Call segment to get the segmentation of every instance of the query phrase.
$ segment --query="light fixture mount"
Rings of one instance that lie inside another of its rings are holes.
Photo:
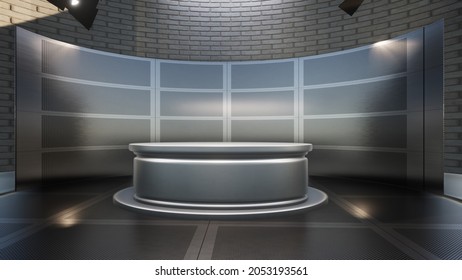
[[[61,10],[67,9],[71,15],[85,27],[89,30],[91,27],[96,16],[98,12],[97,7],[99,0],[46,0],[57,7]]]
[[[364,0],[344,0],[339,6],[341,9],[351,16],[355,13]]]

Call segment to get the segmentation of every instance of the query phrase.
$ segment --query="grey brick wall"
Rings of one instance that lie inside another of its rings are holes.
[[[351,48],[398,36],[443,18],[446,20],[445,44],[446,74],[445,106],[445,172],[462,173],[462,0],[366,0],[352,18],[336,7],[343,1],[311,0],[118,0],[101,0],[99,6],[100,11],[91,31],[87,31],[66,12],[60,12],[45,0],[1,0],[0,5],[0,171],[14,171],[14,26],[20,26],[45,36],[78,45],[105,51],[138,56],[170,59],[227,61],[289,58],[319,54]]]

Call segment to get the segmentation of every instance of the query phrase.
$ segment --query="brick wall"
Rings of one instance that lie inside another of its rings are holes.
[[[0,5],[0,171],[14,171],[14,26],[18,25],[45,36],[81,46],[123,54],[157,58],[191,60],[251,60],[287,58],[319,54],[351,48],[398,36],[442,18],[446,19],[445,48],[446,70],[445,113],[445,172],[462,173],[462,0],[366,0],[352,18],[336,7],[343,1],[309,0],[118,0],[100,0],[99,13],[91,31],[87,31],[66,12],[60,12],[45,0],[1,0]]]

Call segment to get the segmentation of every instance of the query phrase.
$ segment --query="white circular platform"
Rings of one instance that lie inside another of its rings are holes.
[[[134,211],[151,214],[186,217],[205,218],[221,218],[226,217],[228,218],[272,216],[303,211],[327,203],[328,198],[325,193],[312,187],[307,187],[307,198],[301,201],[294,201],[294,203],[284,203],[280,205],[269,203],[240,205],[236,207],[230,204],[201,204],[187,203],[183,204],[158,201],[143,202],[135,198],[135,187],[130,187],[119,191],[114,195],[113,200],[115,204]]]

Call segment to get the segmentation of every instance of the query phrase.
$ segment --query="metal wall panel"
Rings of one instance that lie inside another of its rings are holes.
[[[343,86],[329,87],[310,89],[305,89],[304,94],[304,115],[331,114],[366,113],[375,112],[398,111],[407,109],[407,79],[405,77],[386,80]]]
[[[160,120],[160,141],[163,142],[202,142],[200,141],[209,142],[223,142],[223,120]]]
[[[42,78],[42,109],[46,111],[105,114],[128,115],[150,115],[150,90],[144,90],[125,88],[108,87],[85,84]]]
[[[304,60],[304,85],[326,84],[340,82],[345,82],[354,80],[371,78],[405,72],[407,71],[407,43],[405,39],[393,41],[387,44],[379,44],[357,50],[335,54],[315,57]]]
[[[310,119],[304,120],[305,141],[317,145],[348,146],[375,147],[398,148],[407,148],[407,125],[406,116],[377,116],[375,117],[339,118],[319,119]]]
[[[209,117],[214,116],[216,117],[223,116],[223,92],[189,92],[167,91],[160,91],[160,116],[182,116],[201,117],[205,116]]]
[[[309,153],[309,168],[308,168],[310,175],[341,176],[351,177],[361,179],[373,180],[402,185],[407,185],[407,175],[406,173],[407,157],[406,153],[396,153],[365,151],[337,150],[316,149],[316,145],[311,153]]]
[[[257,62],[250,64],[231,64],[231,89],[246,89],[267,88],[290,87],[294,87],[294,61],[283,61],[285,62],[262,63]]]
[[[124,176],[132,174],[133,166],[133,161],[134,155],[129,151],[124,149],[122,150],[98,150],[76,151],[52,152],[47,152],[42,154],[43,174],[43,181],[50,181],[62,179],[70,179],[94,177],[107,176]]]
[[[294,120],[232,120],[231,124],[231,128],[232,134],[231,141],[238,142],[286,142],[294,142]]]
[[[92,146],[101,146],[124,145],[135,142],[150,142],[150,120],[134,119],[136,120],[124,119],[90,118],[55,116],[42,116],[42,143],[43,148],[71,147]]]
[[[68,47],[45,40],[43,42],[43,61],[42,65],[44,73],[85,80],[119,84],[146,86],[150,85],[151,70],[149,61],[119,56],[84,50],[80,48]]]
[[[165,62],[160,62],[160,86],[166,88],[175,88],[198,89],[223,89],[224,85],[223,76],[224,64],[200,64]]]
[[[444,59],[444,23],[442,20],[424,28],[425,37],[425,53],[424,96],[425,112],[424,121],[425,127],[424,132],[425,144],[424,149],[425,153],[424,157],[425,167],[425,188],[433,191],[444,192],[444,133],[443,129],[444,117],[444,67],[443,63]]]
[[[293,91],[271,91],[269,92],[233,92],[231,95],[231,116],[294,116],[294,99],[295,95]]]

